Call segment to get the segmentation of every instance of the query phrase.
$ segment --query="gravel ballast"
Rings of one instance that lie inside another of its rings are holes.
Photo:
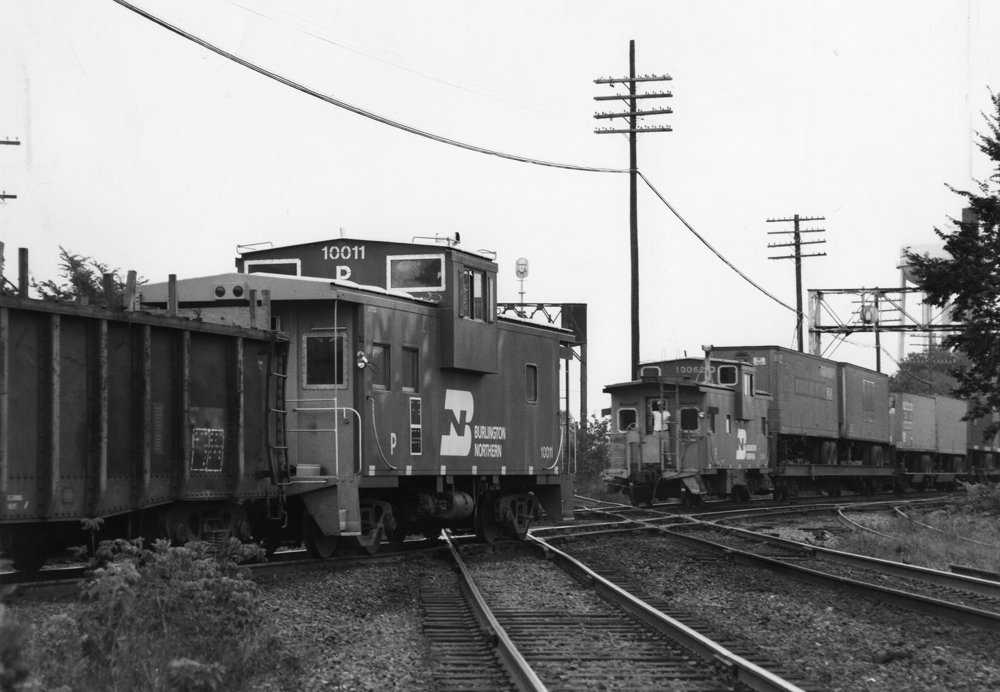
[[[773,659],[787,662],[810,681],[834,692],[852,692],[858,690],[905,692],[940,690],[986,691],[1000,689],[1000,637],[994,634],[822,588],[779,575],[729,561],[696,561],[697,550],[678,541],[654,537],[642,537],[572,547],[571,552],[585,561],[594,560],[612,566],[646,591],[700,617],[716,628],[753,643]]]

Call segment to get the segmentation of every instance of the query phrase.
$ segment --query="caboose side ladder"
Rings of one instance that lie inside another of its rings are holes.
[[[268,361],[268,371],[266,399],[268,410],[265,433],[267,443],[269,466],[272,480],[277,489],[275,496],[267,495],[266,511],[269,519],[278,520],[283,518],[285,511],[285,496],[284,487],[290,483],[290,476],[288,460],[286,395],[287,377],[286,371],[288,352],[288,348],[273,348]],[[275,394],[272,404],[271,391]]]

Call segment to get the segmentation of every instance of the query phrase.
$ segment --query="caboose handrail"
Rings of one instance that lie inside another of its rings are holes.
[[[561,459],[561,455],[563,451],[564,439],[564,425],[559,425],[560,433],[559,437],[560,441],[560,445],[553,464],[549,467],[545,467],[545,470],[551,470],[556,467]]]
[[[367,398],[371,403],[373,432],[377,447],[380,455],[384,463],[392,470],[396,470],[398,468],[390,464],[386,458],[380,444],[378,437],[375,412],[375,402],[373,397],[369,396]]]
[[[331,399],[327,398],[290,399],[286,401],[297,402],[333,402],[333,407],[294,407],[291,412],[310,412],[333,411],[335,422],[338,411],[351,412],[357,417],[358,425],[358,454],[357,467],[353,475],[361,475],[363,468],[362,464],[363,458],[362,449],[363,441],[360,434],[362,427],[362,421],[360,413],[351,407],[338,407],[338,399],[335,397]],[[303,432],[308,433],[333,432],[335,436],[334,449],[335,476],[339,476],[339,425],[331,429],[289,429],[288,432]]]

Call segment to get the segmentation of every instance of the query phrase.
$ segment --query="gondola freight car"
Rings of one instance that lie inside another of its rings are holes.
[[[91,542],[83,520],[102,519],[89,525],[99,537],[170,537],[180,540],[194,537],[215,544],[234,536],[249,539],[254,518],[249,505],[236,500],[258,500],[274,494],[271,481],[259,475],[267,466],[266,449],[267,417],[275,382],[281,380],[286,341],[272,331],[246,327],[0,295],[0,551],[21,570],[37,570],[50,554]]]
[[[482,541],[492,541],[500,532],[523,537],[532,519],[544,512],[554,520],[572,519],[573,493],[564,453],[565,424],[560,419],[559,373],[562,346],[573,342],[572,332],[515,318],[498,317],[496,306],[496,264],[488,254],[463,251],[453,246],[344,239],[246,252],[237,261],[237,272],[142,287],[142,304],[214,321],[235,320],[241,313],[229,313],[251,296],[269,295],[272,326],[290,339],[283,393],[287,404],[273,419],[274,486],[279,498],[263,537],[268,546],[303,541],[313,554],[325,557],[347,544],[373,552],[384,538],[396,541],[413,534],[436,535],[442,527],[472,528]]]

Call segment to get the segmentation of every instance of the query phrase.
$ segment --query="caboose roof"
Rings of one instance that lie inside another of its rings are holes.
[[[234,272],[177,280],[178,303],[203,303],[216,301],[215,289],[219,286],[245,285],[247,289],[271,291],[271,301],[296,300],[329,300],[335,298],[339,288],[386,296],[390,296],[432,305],[431,301],[416,297],[402,291],[386,289],[378,286],[366,286],[350,281],[314,277],[292,276],[262,273],[246,274]],[[166,304],[168,297],[169,282],[142,285],[140,290],[141,302],[148,304]]]

